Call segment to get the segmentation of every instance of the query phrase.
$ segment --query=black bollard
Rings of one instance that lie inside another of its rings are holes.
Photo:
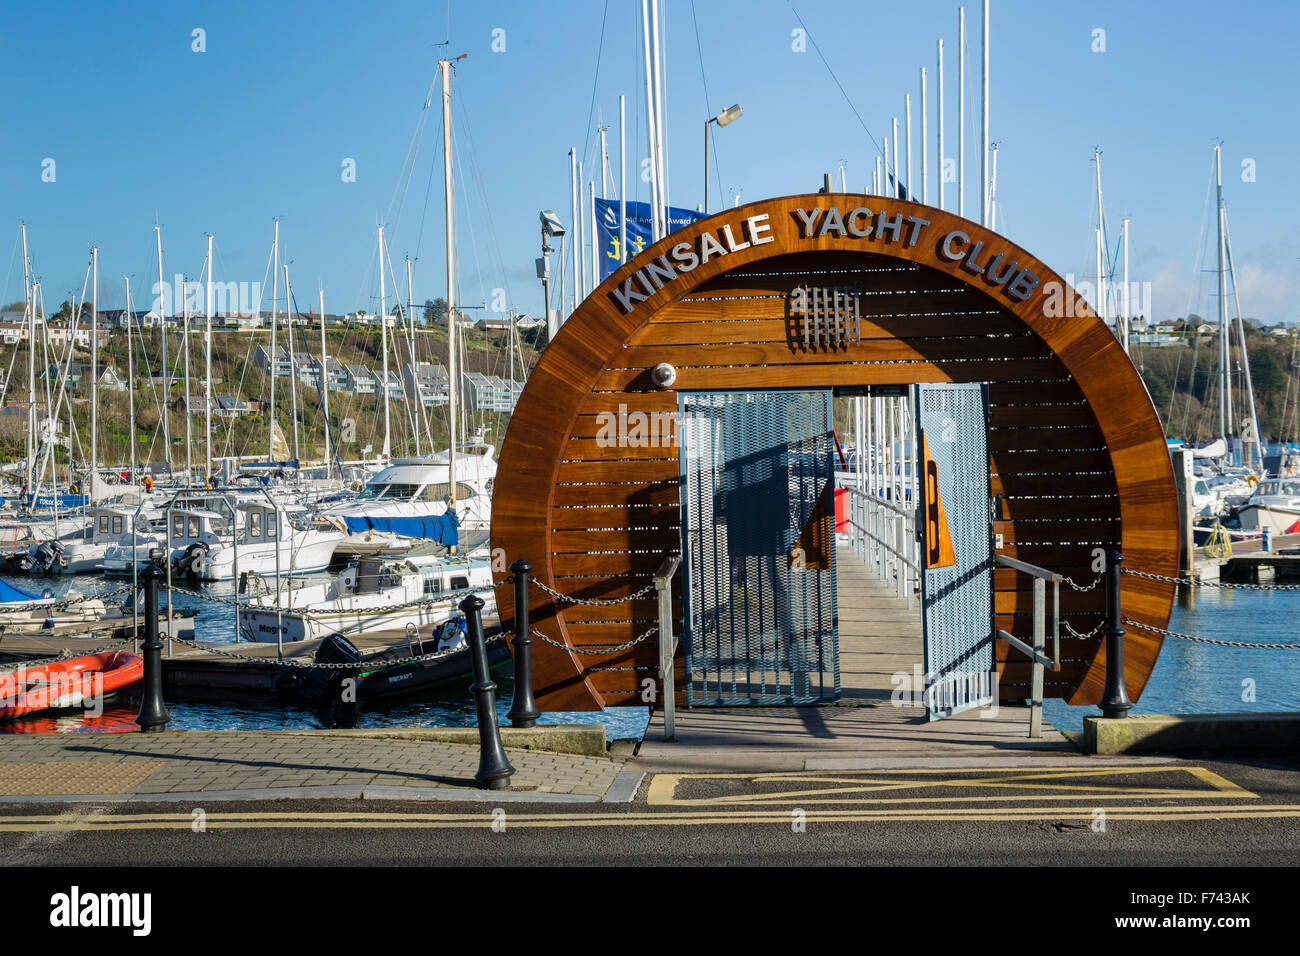
[[[531,647],[534,641],[531,634],[528,598],[528,576],[532,566],[527,561],[519,559],[509,567],[514,577],[514,595],[515,621],[513,642],[515,679],[512,706],[508,714],[512,728],[535,728],[540,712],[534,699],[531,670]]]
[[[143,571],[141,575],[144,591],[146,636],[142,649],[144,668],[140,710],[135,721],[143,732],[161,732],[170,720],[163,698],[162,683],[162,654],[163,644],[159,631],[158,594],[160,580],[165,578],[165,572],[154,564]]]
[[[476,595],[471,594],[460,603],[459,608],[466,616],[475,683],[470,687],[476,699],[480,746],[480,764],[475,777],[480,789],[504,789],[515,771],[507,759],[501,739],[497,720],[495,697],[496,684],[491,681],[480,613],[485,603]]]
[[[1132,707],[1125,687],[1124,637],[1127,631],[1122,627],[1121,568],[1124,557],[1117,551],[1107,554],[1106,586],[1107,594],[1106,661],[1107,665],[1104,691],[1100,706],[1106,718],[1123,718]]]

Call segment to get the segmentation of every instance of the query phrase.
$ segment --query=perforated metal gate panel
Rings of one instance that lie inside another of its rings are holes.
[[[682,489],[683,567],[686,601],[685,653],[688,705],[794,704],[833,700],[839,697],[839,678],[833,530],[833,478],[830,392],[680,393]]]
[[[992,702],[994,658],[989,470],[985,419],[986,387],[979,384],[917,385],[914,394],[921,459],[919,463],[922,545],[922,606],[927,715],[931,721]]]

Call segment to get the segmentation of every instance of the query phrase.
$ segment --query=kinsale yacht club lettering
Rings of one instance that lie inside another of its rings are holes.
[[[833,205],[794,209],[788,222],[772,221],[768,213],[749,216],[734,222],[727,222],[701,233],[692,241],[681,241],[622,280],[608,294],[625,315],[632,312],[641,303],[679,277],[687,275],[710,260],[776,241],[776,230],[791,230],[796,240],[814,240],[830,237],[932,250],[936,261],[958,263],[960,268],[1018,303],[1027,300],[1040,284],[1040,277],[1014,257],[1012,252],[975,239],[961,229],[951,230],[929,246],[926,234],[932,222],[916,215],[863,205],[845,209]]]

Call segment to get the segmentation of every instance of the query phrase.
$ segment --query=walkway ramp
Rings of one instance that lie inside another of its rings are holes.
[[[791,770],[817,765],[828,769],[917,765],[926,761],[1003,765],[1011,758],[1060,759],[1077,753],[1061,734],[1044,721],[1042,739],[1029,738],[1029,708],[1001,706],[995,714],[975,710],[935,722],[927,721],[924,707],[895,692],[909,689],[922,675],[922,633],[918,598],[910,606],[851,550],[840,546],[836,553],[842,698],[834,705],[776,708],[677,708],[675,742],[664,742],[662,712],[655,712],[638,755],[646,767],[661,770]]]

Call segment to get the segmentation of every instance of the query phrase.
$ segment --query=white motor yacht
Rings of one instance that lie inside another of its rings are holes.
[[[318,639],[333,633],[354,635],[380,632],[400,635],[437,628],[459,615],[458,604],[469,588],[490,587],[493,573],[487,560],[440,556],[388,561],[364,557],[329,581],[318,583],[295,582],[283,591],[249,595],[245,606],[239,610],[241,636],[247,640],[268,642]],[[480,592],[485,602],[484,614],[495,613],[495,599],[492,591]]]
[[[1272,478],[1257,482],[1253,492],[1238,512],[1241,528],[1245,530],[1269,530],[1275,533],[1287,533],[1291,527],[1300,521],[1300,479],[1282,479]]]

